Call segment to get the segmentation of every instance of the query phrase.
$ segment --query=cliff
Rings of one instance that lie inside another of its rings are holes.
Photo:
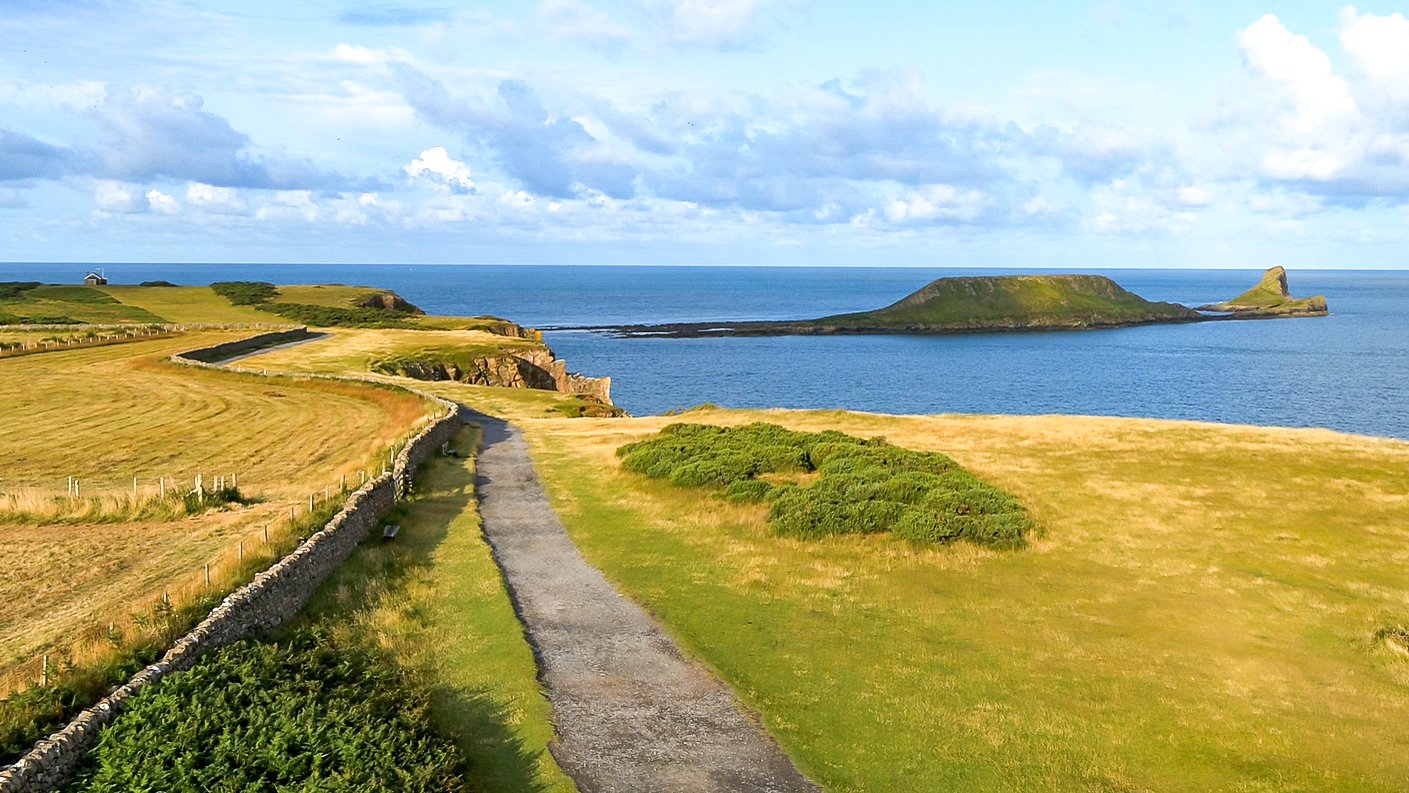
[[[1258,284],[1234,299],[1210,305],[1200,306],[1201,310],[1228,313],[1240,318],[1323,316],[1329,313],[1326,298],[1320,295],[1303,298],[1295,298],[1290,295],[1286,270],[1279,265],[1266,270]]]
[[[469,346],[425,348],[375,361],[370,367],[376,372],[430,381],[454,381],[474,385],[536,389],[581,395],[600,405],[599,415],[613,415],[621,413],[610,402],[610,377],[592,378],[567,371],[566,362],[559,360],[547,346],[491,348]]]

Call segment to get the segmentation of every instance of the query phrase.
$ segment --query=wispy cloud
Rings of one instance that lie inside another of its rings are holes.
[[[453,15],[449,8],[417,6],[387,3],[361,5],[343,10],[336,15],[337,21],[346,25],[372,27],[398,27],[448,21]]]

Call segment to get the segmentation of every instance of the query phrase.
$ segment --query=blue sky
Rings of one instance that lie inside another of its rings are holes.
[[[0,261],[657,263],[1091,267],[1403,267],[1409,232],[1409,21],[1392,6],[1165,2],[963,4],[808,0],[522,0],[518,2],[154,2],[150,0],[4,0],[0,10]]]

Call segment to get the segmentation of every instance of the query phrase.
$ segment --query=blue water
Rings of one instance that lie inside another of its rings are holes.
[[[1409,271],[1292,271],[1293,293],[1327,295],[1333,314],[1325,318],[1169,325],[1101,331],[925,337],[885,336],[686,339],[620,339],[589,332],[548,332],[547,340],[575,371],[612,376],[614,401],[633,413],[645,415],[708,401],[727,406],[841,408],[893,413],[1064,413],[1175,418],[1285,426],[1315,426],[1409,439]],[[939,276],[1001,273],[949,269],[342,265],[127,265],[104,266],[114,284],[160,279],[187,284],[239,279],[294,283],[360,283],[393,289],[433,314],[498,314],[532,326],[803,318],[883,306]],[[1259,271],[1169,270],[1097,270],[1149,299],[1199,304],[1235,296],[1256,281]],[[0,265],[0,280],[78,281],[86,265]]]

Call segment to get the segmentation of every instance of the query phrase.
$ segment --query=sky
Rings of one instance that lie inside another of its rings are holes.
[[[1409,267],[1409,20],[1392,6],[1287,3],[1134,1],[969,3],[814,0],[515,0],[511,2],[164,2],[156,0],[0,0],[0,261],[543,263],[956,266],[961,267]]]

